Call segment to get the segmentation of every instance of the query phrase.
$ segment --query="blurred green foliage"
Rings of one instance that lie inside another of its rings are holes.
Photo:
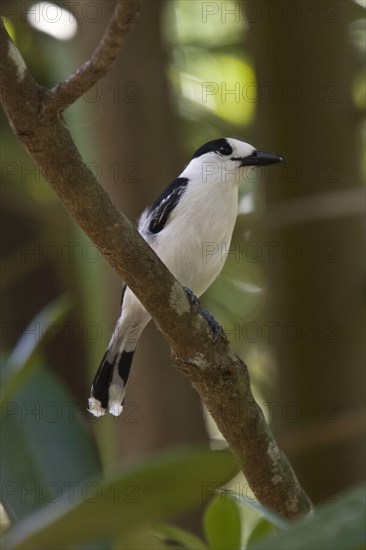
[[[229,451],[215,451],[182,449],[143,460],[103,479],[101,475],[98,454],[83,418],[65,387],[45,368],[38,365],[30,378],[23,373],[29,370],[29,359],[42,361],[35,348],[30,349],[26,339],[21,339],[2,372],[6,375],[5,395],[13,400],[2,400],[2,439],[7,442],[1,449],[2,501],[14,525],[5,536],[3,548],[9,550],[39,548],[106,548],[127,549],[184,548],[194,550],[209,548],[213,550],[270,549],[359,550],[364,542],[365,487],[352,491],[333,504],[322,507],[313,515],[290,525],[254,501],[233,492],[217,492],[221,485],[229,482],[237,472],[237,463]],[[206,542],[187,532],[172,525],[156,524],[188,509],[201,502],[208,502],[203,520]],[[68,304],[63,297],[36,317],[46,326],[63,315]],[[247,526],[248,512],[255,511],[256,520],[252,529],[252,519]]]
[[[72,500],[69,495],[49,510],[45,509],[21,522],[11,531],[6,545],[10,548],[27,548],[31,547],[64,548],[97,540],[111,541],[125,537],[131,538],[132,534],[154,521],[165,519],[182,512],[212,494],[213,490],[229,480],[237,470],[236,461],[228,451],[186,450],[182,449],[151,459],[145,460],[106,481],[96,480],[88,484],[94,491],[86,492],[87,483],[78,487]]]
[[[143,460],[105,478],[102,472],[107,447],[113,455],[115,443],[108,438],[108,430],[95,442],[88,417],[77,407],[75,397],[55,373],[44,352],[42,338],[36,342],[22,336],[3,354],[2,377],[2,502],[13,525],[4,540],[5,548],[74,548],[76,544],[88,548],[144,549],[175,548],[223,550],[249,548],[267,549],[359,550],[364,547],[364,488],[359,488],[316,510],[313,516],[289,525],[269,511],[239,494],[215,491],[233,477],[236,471],[235,462],[229,453],[188,449]],[[169,55],[167,72],[184,143],[184,157],[188,156],[195,146],[222,133],[243,138],[243,132],[251,132],[257,106],[255,100],[238,103],[235,90],[237,82],[256,83],[253,61],[243,47],[248,37],[248,26],[242,16],[238,22],[229,17],[224,23],[218,16],[211,25],[202,20],[202,2],[175,0],[165,6],[164,37]],[[65,222],[56,198],[39,173],[27,170],[33,168],[25,152],[19,148],[10,128],[5,128],[1,146],[9,170],[3,183],[3,195],[10,205],[9,234],[16,236],[20,218],[26,218],[24,241],[27,246],[60,231],[62,239],[86,242],[70,220]],[[230,255],[222,274],[204,298],[208,307],[227,328],[235,350],[250,361],[256,391],[263,389],[263,374],[271,371],[271,356],[263,340],[253,343],[235,337],[235,322],[255,321],[260,315],[266,300],[265,270],[249,254],[244,264]],[[78,65],[76,42],[63,43],[33,30],[27,25],[9,21],[9,28],[35,77],[45,85],[62,78]],[[97,291],[103,267],[80,262],[57,270],[59,287],[67,287],[74,276],[82,283],[74,286],[75,295],[84,295],[81,318],[104,319],[103,294]],[[202,520],[205,540],[165,521],[203,501],[202,488],[206,482],[210,493]],[[252,213],[261,209],[263,198],[256,181],[241,185],[241,199],[237,233],[243,235],[249,230]],[[20,263],[8,259],[1,287],[7,291],[17,282],[27,281],[31,270],[40,270],[40,264]],[[63,297],[45,305],[30,324],[62,323],[71,301]],[[88,130],[78,127],[72,131],[83,154],[89,159],[95,146]],[[364,108],[365,81],[359,70],[351,87],[356,110]],[[351,27],[351,36],[361,56],[365,53],[364,21],[361,17]],[[88,360],[95,368],[95,357],[103,348],[101,343],[85,350]],[[82,107],[78,104],[67,118],[68,125],[79,124]],[[238,3],[227,2],[228,11]]]

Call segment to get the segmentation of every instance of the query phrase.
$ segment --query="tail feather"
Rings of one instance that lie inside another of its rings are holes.
[[[127,384],[134,355],[134,351],[123,351],[118,365],[118,372],[120,377],[123,381],[125,386]]]
[[[108,405],[108,389],[112,379],[113,373],[113,364],[108,361],[107,358],[108,352],[108,348],[105,353],[99,366],[93,381],[90,394],[90,398],[94,398],[100,402],[101,406],[105,411]]]
[[[112,379],[110,383],[108,393],[109,397],[108,406],[110,414],[118,417],[122,411],[124,398],[126,393],[126,387],[131,367],[134,354],[134,351],[127,351],[123,350],[115,359],[115,363],[114,363]]]
[[[141,304],[128,288],[124,287],[121,314],[109,344],[95,376],[90,393],[88,410],[95,416],[99,417],[105,414],[106,410],[111,414],[117,416],[121,414],[128,380],[134,354],[138,341],[143,330],[151,318]]]
[[[107,350],[96,373],[90,392],[89,403],[89,411],[96,416],[100,416],[104,415],[107,409],[115,416],[119,416],[122,411],[125,394],[134,354],[134,351],[127,351],[123,350],[119,353],[115,355],[112,361],[108,360],[110,355],[109,350]]]

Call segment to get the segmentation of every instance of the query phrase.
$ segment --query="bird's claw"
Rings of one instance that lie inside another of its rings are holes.
[[[192,291],[192,290],[187,287],[183,287],[189,298],[191,303],[199,307],[200,314],[205,318],[209,325],[213,333],[214,342],[216,342],[220,335],[222,335],[222,329],[220,325],[213,316],[210,312],[200,306],[200,303],[196,295]]]
[[[191,303],[197,306],[201,305],[200,304],[199,301],[197,297],[190,288],[183,286],[183,288],[188,296],[189,299]]]
[[[200,314],[206,319],[213,333],[213,338],[215,343],[222,334],[222,330],[221,326],[216,320],[210,312],[205,309],[201,308]]]

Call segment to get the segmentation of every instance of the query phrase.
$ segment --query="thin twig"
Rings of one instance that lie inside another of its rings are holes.
[[[139,12],[138,4],[137,0],[133,1],[127,0],[117,0],[113,14],[111,17],[105,32],[99,44],[90,58],[79,68],[72,74],[49,91],[46,99],[43,104],[43,113],[50,116],[63,111],[72,104],[108,73],[116,59],[124,43],[132,23],[136,20]]]

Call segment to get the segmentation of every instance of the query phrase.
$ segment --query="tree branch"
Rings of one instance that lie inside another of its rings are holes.
[[[137,17],[139,13],[139,3],[137,1],[131,1],[117,0],[114,11],[111,17],[105,32],[99,44],[90,58],[79,68],[67,78],[50,90],[42,104],[43,113],[51,116],[63,111],[77,100],[102,78],[106,75],[115,61],[133,22]]]
[[[1,99],[12,128],[64,205],[147,309],[169,342],[176,362],[196,388],[229,445],[238,458],[247,481],[261,503],[287,518],[296,518],[311,511],[311,502],[300,485],[287,459],[276,443],[267,425],[262,412],[252,395],[247,367],[231,350],[226,336],[221,335],[216,341],[199,307],[191,302],[183,289],[126,217],[121,213],[84,163],[68,131],[54,113],[64,108],[83,93],[107,72],[123,42],[129,26],[126,20],[117,22],[114,17],[92,58],[70,77],[53,90],[52,109],[49,93],[34,81],[2,24],[1,29],[0,55]],[[125,5],[130,3],[118,0],[116,9],[126,14]],[[129,23],[137,12],[137,4],[132,4],[133,8],[129,9]],[[42,112],[41,117],[35,115]]]

